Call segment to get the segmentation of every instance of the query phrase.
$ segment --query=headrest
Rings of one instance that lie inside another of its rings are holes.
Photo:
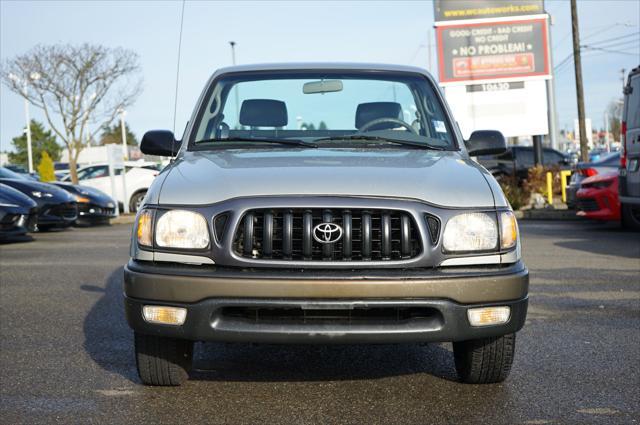
[[[394,118],[398,119],[402,117],[402,108],[400,104],[395,102],[373,102],[369,103],[362,103],[358,105],[356,112],[355,126],[358,130],[367,123],[380,118]]]
[[[281,101],[269,99],[247,99],[242,102],[239,119],[241,125],[256,127],[283,127],[287,125],[288,119],[286,104]]]

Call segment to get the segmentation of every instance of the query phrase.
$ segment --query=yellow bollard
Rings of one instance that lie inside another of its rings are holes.
[[[560,171],[561,180],[561,184],[562,198],[563,203],[566,203],[566,191],[567,183],[566,185],[567,177],[571,176],[572,172],[571,170],[562,170],[564,171]]]
[[[552,205],[553,203],[552,183],[552,181],[553,177],[551,172],[547,172],[546,177],[547,188],[548,200],[549,205]]]

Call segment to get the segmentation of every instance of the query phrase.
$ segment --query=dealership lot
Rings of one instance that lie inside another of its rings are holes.
[[[518,335],[516,359],[510,378],[502,385],[473,386],[456,383],[450,344],[358,346],[295,346],[212,344],[198,344],[193,378],[180,388],[153,388],[140,386],[135,370],[131,334],[122,315],[122,266],[127,260],[130,228],[124,225],[35,234],[35,241],[0,245],[0,407],[3,423],[125,423],[202,423],[481,423],[640,423],[640,244],[638,234],[624,233],[614,227],[581,222],[557,222],[527,221],[522,223],[524,258],[531,272],[530,310],[526,326]]]

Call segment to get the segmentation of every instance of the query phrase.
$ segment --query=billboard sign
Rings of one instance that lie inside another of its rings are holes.
[[[445,25],[437,26],[437,39],[440,82],[444,84],[451,83],[474,83],[480,80],[515,78],[520,79],[528,77],[549,78],[550,74],[546,18],[533,18],[508,21]]]
[[[544,10],[543,0],[435,0],[434,5],[434,17],[436,23],[450,21],[474,19],[480,19],[543,14]]]
[[[548,113],[545,80],[533,80],[505,82],[499,81],[477,84],[445,86],[445,95],[455,117],[459,124],[463,136],[466,140],[474,130],[492,129],[501,131],[505,137],[510,137],[548,134]]]

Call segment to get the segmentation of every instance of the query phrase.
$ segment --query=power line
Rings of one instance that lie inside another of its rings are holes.
[[[595,41],[593,44],[600,44],[627,38],[640,35],[640,30],[639,32],[631,33],[608,39]]]
[[[622,51],[606,49],[587,45],[580,46],[585,49],[601,51],[609,53],[624,54],[622,55],[638,56],[634,53],[631,53]]]
[[[602,45],[598,44],[597,47],[604,48],[618,47],[630,45],[640,45],[640,41],[636,40],[630,40],[626,41],[622,41],[611,44]]]

